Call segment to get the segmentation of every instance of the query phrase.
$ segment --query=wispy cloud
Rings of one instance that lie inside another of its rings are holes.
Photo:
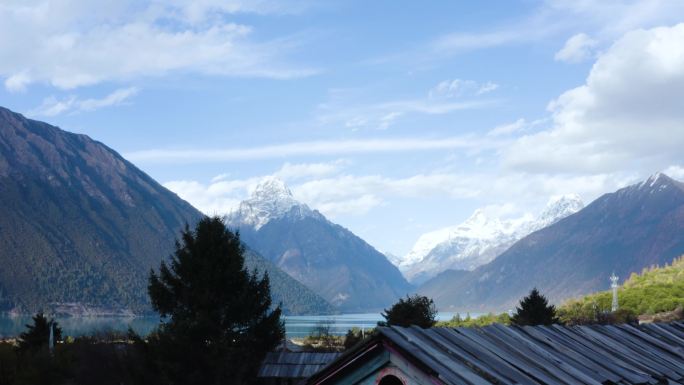
[[[586,0],[544,0],[528,12],[516,18],[501,20],[474,30],[456,30],[436,36],[422,43],[403,48],[400,52],[387,52],[379,56],[365,60],[364,64],[385,66],[389,63],[409,64],[413,68],[426,66],[430,67],[432,62],[468,52],[505,46],[523,45],[541,41],[550,41],[570,38],[579,31],[586,31],[596,43],[591,50],[605,46],[629,31],[641,28],[649,28],[681,22],[681,16],[684,11],[684,1],[652,0],[647,1],[631,0],[598,1]]]
[[[349,163],[347,160],[339,159],[331,162],[309,163],[295,163],[285,162],[279,170],[274,173],[275,176],[285,180],[297,180],[305,178],[318,177],[324,177],[336,173]]]
[[[252,26],[227,21],[227,14],[246,12],[254,13],[283,12],[286,6],[269,1],[246,2],[236,1],[223,2],[208,0],[194,2],[176,1],[165,3],[156,1],[140,2],[124,0],[96,6],[84,0],[37,0],[26,4],[18,1],[0,5],[0,58],[0,77],[4,77],[5,88],[11,91],[20,91],[34,83],[44,83],[63,89],[69,89],[111,81],[124,81],[143,76],[162,76],[172,72],[195,73],[216,76],[259,77],[283,79],[306,76],[317,73],[317,69],[295,64],[287,64],[285,57],[299,46],[301,39],[293,36],[282,36],[269,40],[254,39]]]
[[[410,99],[381,101],[380,102],[360,104],[352,97],[353,101],[338,97],[330,102],[321,104],[316,119],[318,124],[326,126],[337,125],[357,130],[362,129],[375,129],[386,130],[401,118],[411,114],[442,115],[461,111],[486,108],[498,104],[497,100],[481,98],[476,96],[493,91],[498,86],[490,82],[482,84],[470,81],[465,81],[458,93],[469,98],[456,98],[456,89],[448,90],[449,85],[440,91],[439,85],[430,90],[427,95]]]
[[[155,149],[138,151],[126,153],[125,157],[133,161],[144,162],[181,163],[225,161],[238,161],[292,157],[316,155],[338,155],[370,153],[407,152],[456,149],[483,150],[497,148],[502,142],[472,137],[446,137],[433,139],[415,138],[382,139],[338,140],[295,142],[290,143],[244,148],[214,149]]]
[[[129,87],[116,90],[103,98],[97,99],[92,98],[86,99],[80,99],[73,95],[63,99],[58,99],[54,97],[47,97],[40,106],[28,112],[28,115],[39,116],[46,116],[50,117],[62,114],[73,113],[84,111],[91,111],[107,107],[119,105],[124,103],[139,92],[138,88],[134,87]]]
[[[480,83],[474,80],[455,79],[451,80],[445,80],[439,83],[428,92],[430,98],[452,98],[464,96],[481,95],[494,91],[499,88],[499,85],[491,81]]]
[[[555,56],[554,55],[555,60],[573,63],[581,62],[591,58],[595,53],[594,51],[598,45],[598,41],[583,33],[580,33],[573,36],[567,40],[563,48],[557,52]]]

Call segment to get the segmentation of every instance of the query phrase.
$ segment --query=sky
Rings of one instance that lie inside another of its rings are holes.
[[[421,234],[465,221],[478,207],[493,217],[510,218],[539,213],[552,197],[576,192],[587,202],[660,171],[684,180],[684,2],[677,0],[628,1],[552,0],[449,1],[169,0],[98,2],[83,0],[1,0],[0,9],[0,105],[69,131],[86,134],[119,152],[145,172],[207,214],[224,214],[237,205],[263,177],[278,176],[289,185],[295,197],[365,239],[380,251],[404,256]]]

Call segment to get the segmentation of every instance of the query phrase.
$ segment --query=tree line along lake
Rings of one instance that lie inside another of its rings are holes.
[[[287,338],[305,337],[314,333],[322,327],[327,328],[332,335],[343,335],[351,328],[368,329],[374,328],[378,322],[384,320],[380,313],[361,313],[359,314],[315,315],[291,316],[283,316]],[[55,317],[62,328],[65,336],[78,336],[110,331],[126,332],[130,326],[139,335],[148,335],[159,323],[159,317],[144,316],[139,317]],[[17,336],[26,329],[26,324],[32,323],[31,315],[18,315],[0,314],[0,338],[12,338]],[[456,312],[439,312],[436,318],[440,321],[452,319]],[[480,313],[470,313],[472,317],[478,317]],[[467,313],[461,313],[462,317]]]

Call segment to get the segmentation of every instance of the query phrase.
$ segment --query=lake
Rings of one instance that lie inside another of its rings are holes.
[[[313,333],[319,328],[323,326],[330,329],[331,334],[342,335],[355,326],[362,329],[374,328],[378,321],[384,320],[379,313],[365,313],[363,314],[347,314],[323,316],[285,316],[284,319],[287,338],[305,337]],[[63,318],[57,317],[58,321],[63,330],[63,336],[78,336],[99,331],[111,330],[124,332],[130,327],[141,335],[148,335],[159,323],[159,317],[67,317]],[[14,337],[26,330],[25,324],[32,323],[31,316],[11,316],[3,314],[0,317],[0,338]],[[440,312],[437,317],[438,320],[449,320],[456,314],[451,312]],[[479,316],[473,312],[472,317]]]

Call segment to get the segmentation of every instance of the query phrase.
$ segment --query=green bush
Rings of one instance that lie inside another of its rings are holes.
[[[463,318],[457,313],[451,320],[438,322],[436,326],[441,327],[482,327],[496,323],[498,324],[509,325],[511,322],[510,316],[506,313],[497,314],[489,313],[476,318],[472,318],[469,313]]]

